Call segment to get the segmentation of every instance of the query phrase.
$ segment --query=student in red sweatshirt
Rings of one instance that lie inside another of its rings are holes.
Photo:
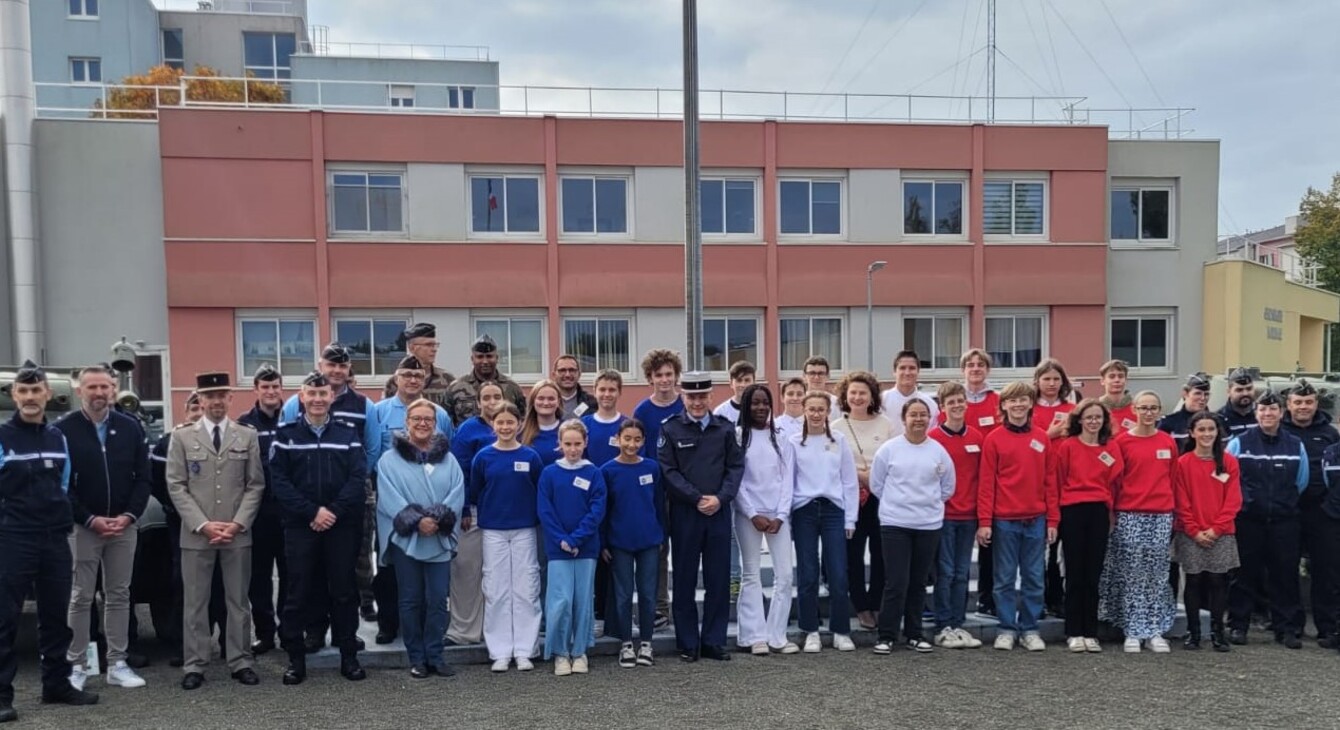
[[[1054,444],[1067,436],[1069,427],[1069,415],[1076,405],[1071,397],[1073,389],[1063,366],[1058,360],[1048,358],[1038,364],[1033,373],[1033,386],[1038,395],[1032,410],[1032,421],[1035,426],[1044,430]],[[1047,565],[1044,582],[1044,602],[1048,613],[1055,616],[1065,616],[1065,581],[1061,573],[1059,554],[1063,537],[1049,547]]]
[[[979,545],[993,545],[996,608],[1001,626],[993,647],[1002,650],[1012,650],[1018,633],[1023,632],[1019,642],[1030,651],[1042,651],[1046,648],[1037,628],[1043,609],[1043,580],[1046,546],[1056,540],[1059,514],[1049,440],[1044,431],[1031,425],[1030,411],[1034,400],[1033,387],[1023,382],[1014,382],[1003,389],[1000,396],[1004,424],[984,438],[980,468],[977,538]],[[1021,581],[1021,595],[1016,595],[1015,580]]]
[[[1114,359],[1103,364],[1099,371],[1101,383],[1104,393],[1099,400],[1110,410],[1114,433],[1123,433],[1136,426],[1139,420],[1132,406],[1133,401],[1126,391],[1128,381],[1129,367],[1124,360]]]
[[[1101,648],[1097,638],[1099,583],[1107,548],[1113,490],[1123,468],[1120,450],[1111,439],[1110,413],[1098,400],[1090,398],[1080,403],[1068,417],[1067,438],[1055,443],[1055,478],[1060,508],[1060,539],[1065,543],[1064,560],[1066,573],[1065,600],[1065,619],[1068,649],[1072,652],[1100,652]]]
[[[1124,468],[1114,496],[1115,520],[1100,586],[1099,618],[1123,629],[1126,638],[1123,651],[1138,654],[1143,640],[1154,653],[1167,653],[1171,650],[1163,634],[1171,629],[1175,614],[1175,602],[1167,579],[1174,506],[1172,476],[1177,457],[1176,444],[1170,435],[1156,428],[1162,406],[1158,394],[1143,390],[1132,402],[1139,421],[1136,427],[1117,438]]]
[[[978,648],[982,643],[964,628],[973,542],[977,527],[977,509],[979,474],[983,437],[981,433],[966,423],[966,394],[962,384],[947,380],[938,387],[937,399],[947,419],[929,432],[929,437],[939,443],[949,454],[954,465],[956,481],[954,494],[946,504],[938,556],[938,567],[934,587],[934,599],[937,633],[933,643],[944,648]]]
[[[1226,427],[1217,416],[1207,411],[1200,411],[1191,417],[1187,428],[1193,447],[1177,461],[1173,477],[1178,528],[1173,540],[1173,555],[1186,574],[1185,600],[1188,630],[1184,645],[1185,650],[1200,649],[1201,631],[1200,611],[1204,596],[1208,593],[1212,645],[1216,652],[1228,652],[1231,648],[1223,628],[1228,605],[1228,572],[1240,566],[1235,535],[1236,517],[1243,504],[1238,461],[1233,455],[1225,452]]]
[[[960,359],[960,365],[967,403],[965,423],[979,431],[984,437],[1000,425],[1000,398],[987,382],[993,363],[989,353],[979,348],[973,348],[963,353]],[[988,545],[980,545],[978,551],[978,604],[975,611],[980,615],[995,617],[996,613],[993,589],[993,561],[992,548]],[[942,409],[940,421],[944,421],[945,414]]]

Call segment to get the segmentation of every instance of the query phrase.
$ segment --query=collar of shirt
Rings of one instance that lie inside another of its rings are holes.
[[[691,415],[689,418],[700,425],[701,430],[705,431],[711,421],[712,414],[709,412],[700,419],[694,419]]]
[[[1032,431],[1033,427],[1031,421],[1027,421],[1021,425],[1014,425],[1008,418],[1002,419],[1002,424],[1009,430],[1015,433],[1028,433]]]
[[[984,385],[983,389],[975,392],[965,386],[965,391],[968,402],[973,403],[978,403],[983,401],[992,390],[989,385]]]
[[[104,413],[103,418],[99,421],[94,421],[85,410],[84,416],[89,419],[93,424],[100,442],[105,445],[108,431],[108,427],[110,419],[110,409]]]
[[[208,417],[201,417],[199,421],[200,427],[205,434],[212,440],[213,430],[214,426],[218,425],[221,440],[227,435],[227,420],[226,418],[216,424],[210,421]]]
[[[325,421],[320,425],[313,424],[308,417],[304,414],[303,421],[311,429],[313,433],[319,437],[322,435],[326,427],[329,423],[329,419]]]
[[[961,428],[957,430],[950,428],[947,422],[940,424],[940,427],[944,432],[953,436],[960,437],[966,433],[967,428],[966,421],[962,424]]]

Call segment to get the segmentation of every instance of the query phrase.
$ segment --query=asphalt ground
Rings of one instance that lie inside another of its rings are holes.
[[[16,705],[24,728],[270,728],[274,727],[623,728],[891,728],[895,727],[968,728],[1340,728],[1340,652],[1319,649],[1312,640],[1295,652],[1269,642],[1267,633],[1253,631],[1251,644],[1226,654],[1182,651],[1176,641],[1171,655],[1124,655],[1118,645],[1107,644],[1102,654],[1071,655],[1054,643],[1043,653],[940,649],[923,656],[901,649],[881,658],[862,646],[857,652],[757,657],[737,653],[729,663],[704,660],[689,665],[663,653],[654,668],[620,669],[612,657],[593,658],[590,675],[557,678],[549,663],[539,662],[533,672],[494,675],[483,665],[461,666],[456,677],[413,680],[404,669],[369,669],[367,681],[350,683],[331,669],[314,670],[300,687],[281,686],[282,661],[275,653],[259,659],[260,686],[246,688],[230,680],[221,661],[209,666],[205,687],[189,693],[179,689],[180,670],[167,667],[164,654],[154,652],[154,664],[141,671],[149,686],[139,689],[105,688],[101,677],[90,678],[88,689],[102,693],[101,704],[86,708],[39,706],[38,667],[31,650],[25,652],[16,684]]]

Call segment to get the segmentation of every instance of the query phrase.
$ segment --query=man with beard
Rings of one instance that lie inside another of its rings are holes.
[[[551,377],[557,385],[560,392],[560,422],[573,418],[580,418],[595,411],[597,407],[596,398],[583,390],[580,384],[581,368],[576,357],[569,354],[561,354],[553,363]]]
[[[268,362],[258,368],[252,379],[257,402],[252,408],[237,421],[256,430],[262,455],[267,488],[263,494],[261,508],[253,525],[252,572],[249,594],[256,639],[252,646],[253,654],[262,655],[274,649],[277,632],[277,616],[274,589],[274,576],[277,568],[279,576],[278,603],[281,611],[286,596],[287,582],[279,504],[268,487],[270,483],[268,455],[278,426],[283,399],[281,374]]]
[[[1340,522],[1327,515],[1323,508],[1327,488],[1322,460],[1327,449],[1340,441],[1340,434],[1332,424],[1329,414],[1319,408],[1319,395],[1315,386],[1303,378],[1287,392],[1282,428],[1301,440],[1307,455],[1309,470],[1308,485],[1299,498],[1300,541],[1303,554],[1308,556],[1311,579],[1310,597],[1319,644],[1323,648],[1336,648],[1337,617],[1340,607],[1335,583],[1340,556],[1335,551],[1340,542]],[[1300,603],[1293,622],[1300,627],[1305,625],[1305,616]]]
[[[1251,372],[1244,368],[1239,367],[1232,370],[1227,377],[1229,388],[1228,403],[1218,411],[1227,424],[1229,438],[1240,436],[1248,429],[1256,427],[1255,388]]]
[[[448,390],[447,398],[454,425],[458,427],[465,421],[477,414],[477,389],[481,383],[492,381],[502,388],[505,399],[515,404],[524,416],[525,408],[525,396],[519,385],[512,379],[497,370],[498,355],[496,342],[487,334],[483,334],[472,344],[471,353],[472,371],[454,381]]]
[[[437,338],[435,324],[420,322],[403,331],[407,354],[422,364],[427,374],[420,393],[423,398],[427,399],[444,408],[448,408],[447,391],[456,378],[450,373],[434,366],[440,343]],[[397,379],[393,377],[388,380],[383,396],[387,398],[397,393]]]

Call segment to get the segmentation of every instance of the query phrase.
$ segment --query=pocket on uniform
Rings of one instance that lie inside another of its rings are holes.
[[[226,453],[226,458],[230,460],[245,460],[248,456],[248,450],[244,449],[229,449]]]

